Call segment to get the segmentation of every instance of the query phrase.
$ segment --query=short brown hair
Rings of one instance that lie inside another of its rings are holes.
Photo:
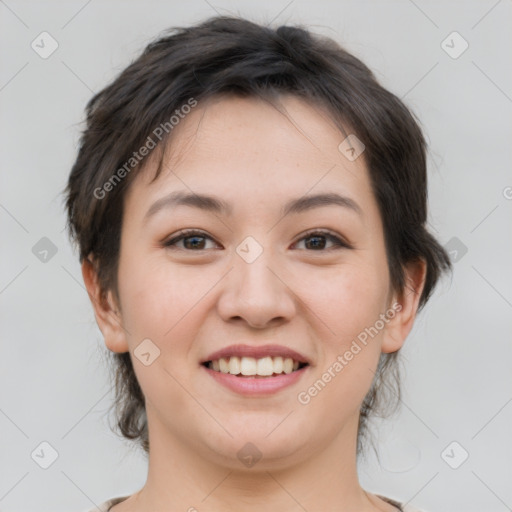
[[[417,260],[425,260],[427,269],[426,280],[419,304],[420,310],[429,298],[442,272],[450,268],[450,261],[445,250],[427,230],[427,195],[426,144],[417,121],[400,99],[379,84],[368,67],[329,38],[314,35],[304,28],[296,26],[281,26],[275,29],[235,17],[214,17],[194,26],[174,29],[148,45],[140,56],[88,102],[86,127],[81,137],[79,152],[70,174],[66,190],[69,234],[78,245],[80,262],[93,254],[102,294],[110,290],[118,300],[117,280],[124,195],[128,187],[143,166],[138,162],[126,167],[136,150],[144,145],[157,126],[166,126],[173,114],[192,99],[198,102],[223,94],[261,97],[268,100],[279,94],[293,94],[303,99],[326,107],[341,130],[347,126],[365,145],[364,157],[369,171],[373,191],[382,217],[391,284],[395,290],[404,290],[404,264]],[[149,448],[144,396],[136,378],[129,353],[112,354],[115,377],[117,426],[124,437],[137,440],[147,453]],[[394,394],[398,397],[400,392],[397,352],[381,355],[376,376],[361,408],[358,435],[358,453],[368,417],[376,413],[387,382],[393,381]],[[166,147],[171,129],[160,132],[158,148]],[[102,198],[106,182],[111,184]],[[154,179],[160,174],[161,160]]]

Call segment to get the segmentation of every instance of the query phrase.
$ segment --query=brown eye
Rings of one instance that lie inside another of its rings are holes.
[[[196,252],[209,249],[206,246],[208,240],[214,241],[212,238],[201,231],[195,230],[186,230],[181,232],[176,236],[162,243],[164,247],[173,248]],[[308,233],[299,240],[295,245],[305,240],[305,249],[312,250],[318,252],[323,252],[337,248],[351,248],[351,246],[339,237],[330,232],[317,230]],[[328,245],[330,241],[331,246]],[[182,242],[181,247],[179,244]]]
[[[208,248],[205,245],[207,240],[213,240],[212,238],[204,234],[203,232],[195,230],[186,230],[178,234],[178,236],[172,238],[164,242],[163,246],[171,248],[176,248],[184,250],[197,251],[205,250]],[[183,246],[178,246],[178,243],[183,241]]]
[[[329,232],[323,231],[314,231],[307,234],[298,241],[300,242],[304,240],[306,249],[317,251],[323,251],[326,247],[327,241],[330,241],[332,243],[331,247],[327,247],[327,250],[337,248],[350,248],[350,246],[339,237]]]

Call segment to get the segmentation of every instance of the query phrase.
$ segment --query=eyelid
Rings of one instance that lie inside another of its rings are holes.
[[[313,228],[303,233],[302,233],[292,245],[294,245],[306,238],[316,235],[324,236],[334,242],[334,247],[316,251],[307,251],[310,252],[327,252],[333,249],[342,248],[352,249],[353,247],[343,236],[324,228]],[[176,243],[188,237],[197,236],[212,240],[216,243],[215,239],[205,232],[199,229],[189,228],[180,231],[162,242],[162,246],[169,248],[174,247]],[[207,250],[205,249],[191,250],[185,249],[181,249],[188,252],[199,252]]]
[[[318,251],[307,251],[310,252],[327,252],[331,250],[331,249],[342,248],[352,249],[353,247],[347,240],[345,237],[330,230],[323,228],[313,228],[301,234],[293,244],[294,245],[299,242],[306,238],[310,237],[314,235],[321,235],[331,239],[334,243],[335,247],[330,248]]]
[[[209,235],[205,232],[199,229],[193,228],[188,228],[180,231],[167,238],[162,242],[162,246],[169,248],[174,247],[176,243],[186,238],[194,236],[198,236],[209,239],[215,242],[214,238]],[[183,250],[190,252],[199,252],[205,250],[203,249],[195,251],[184,249]]]

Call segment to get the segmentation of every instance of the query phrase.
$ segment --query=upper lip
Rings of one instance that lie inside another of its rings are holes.
[[[221,358],[228,358],[233,356],[244,357],[252,357],[258,359],[263,358],[268,356],[275,357],[291,358],[300,363],[305,363],[310,364],[310,360],[302,354],[294,350],[284,346],[272,344],[265,345],[253,346],[242,344],[237,344],[226,347],[212,353],[205,359],[200,362],[203,363],[210,361],[217,360]]]

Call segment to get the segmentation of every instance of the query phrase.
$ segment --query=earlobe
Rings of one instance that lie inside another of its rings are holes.
[[[101,332],[102,332],[107,348],[112,351],[118,353],[128,352],[129,348],[126,338],[126,332],[122,324],[122,315],[110,289],[104,296],[103,294],[98,279],[97,273],[94,267],[93,260],[86,258],[82,263],[82,273],[85,285],[94,310],[96,321]]]
[[[390,353],[399,350],[403,345],[408,335],[412,329],[419,305],[419,301],[425,284],[426,274],[426,262],[422,260],[412,262],[408,263],[404,269],[405,273],[405,284],[404,288],[400,293],[395,295],[391,304],[396,313],[386,326],[383,338],[382,347],[382,353]]]

